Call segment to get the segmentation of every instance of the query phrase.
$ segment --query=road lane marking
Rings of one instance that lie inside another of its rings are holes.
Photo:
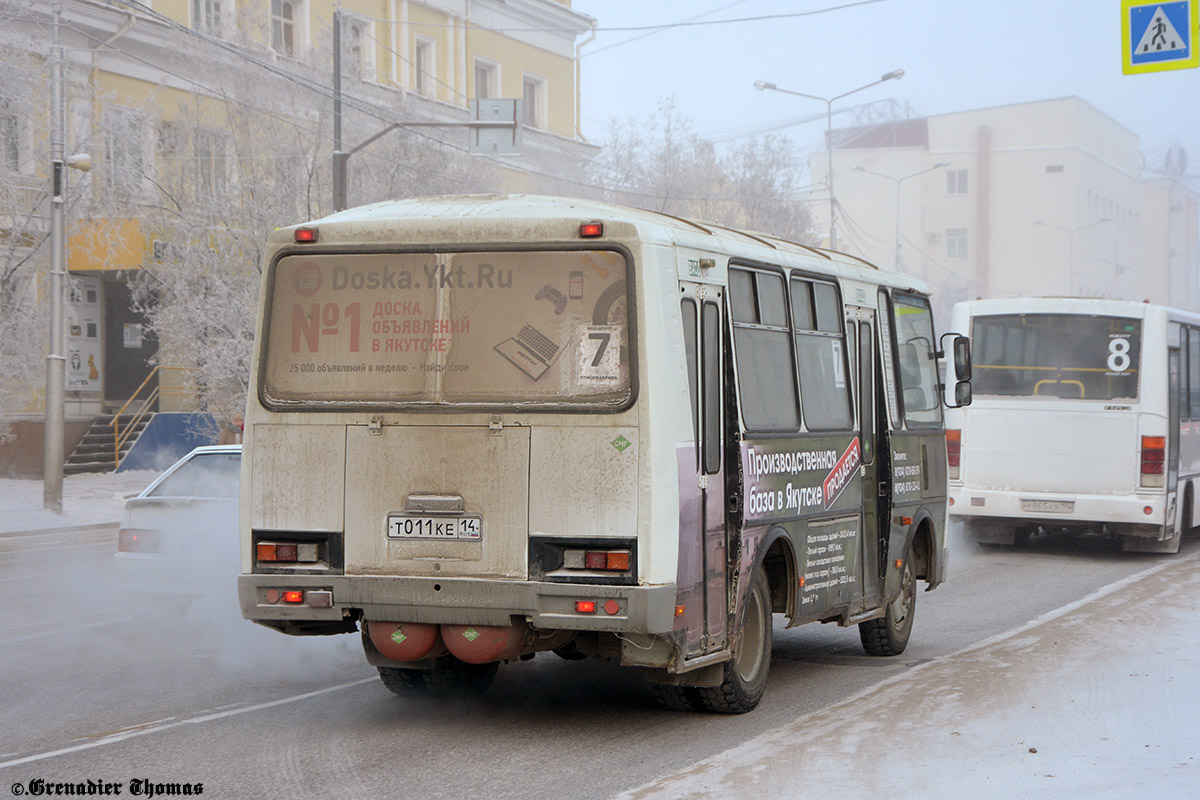
[[[39,573],[27,575],[20,575],[12,577],[0,578],[0,582],[12,581],[15,580],[26,580],[45,577],[58,576],[61,574],[53,571],[48,573]]]
[[[288,697],[240,708],[216,712],[152,727],[137,727],[99,740],[0,762],[0,769],[43,760],[72,753],[116,743],[132,738],[166,731],[185,725],[200,724],[216,720],[296,702],[368,683],[376,682],[377,678],[371,677],[332,686]]]

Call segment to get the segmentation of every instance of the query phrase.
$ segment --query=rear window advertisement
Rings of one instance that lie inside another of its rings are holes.
[[[510,405],[532,404],[625,406],[632,397],[625,258],[610,251],[508,252],[290,255],[281,259],[275,267],[265,354],[263,397],[269,405],[288,406],[352,404],[401,405]]]

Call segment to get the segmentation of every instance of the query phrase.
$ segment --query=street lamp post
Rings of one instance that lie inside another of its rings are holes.
[[[760,80],[753,84],[758,91],[771,90],[815,100],[826,103],[827,109],[827,121],[826,144],[828,167],[828,175],[830,211],[830,249],[836,249],[835,202],[833,169],[832,126],[832,104],[836,101],[847,96],[861,91],[886,81],[903,77],[904,69],[897,69],[883,75],[877,80],[831,98],[826,98],[781,88],[774,83]]]
[[[1069,243],[1068,285],[1067,296],[1075,295],[1074,267],[1075,252],[1074,241],[1075,234],[1081,231],[1103,223],[1111,221],[1112,217],[1104,217],[1095,221],[1072,229],[1052,224],[1039,219],[1033,220],[1032,224],[1051,228],[1068,233]]]
[[[873,175],[893,181],[895,185],[895,213],[894,248],[895,268],[899,269],[902,263],[900,237],[900,186],[906,180],[950,165],[951,161],[939,161],[930,167],[899,177],[891,176],[876,172],[857,165],[851,167],[851,169]]]
[[[56,512],[62,512],[62,499],[65,411],[64,295],[66,271],[65,244],[65,209],[67,189],[67,166],[85,171],[91,167],[91,158],[84,153],[65,158],[65,133],[64,52],[60,42],[60,22],[61,10],[56,8],[54,16],[53,43],[51,66],[52,97],[50,142],[51,150],[51,263],[49,296],[51,307],[44,418],[43,493],[43,507]]]

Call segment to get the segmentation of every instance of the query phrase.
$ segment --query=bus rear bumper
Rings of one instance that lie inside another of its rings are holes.
[[[535,629],[548,630],[605,631],[654,634],[668,634],[673,628],[676,591],[674,584],[654,586],[619,586],[480,579],[434,579],[418,577],[319,575],[242,574],[237,582],[243,618],[288,632],[307,627],[317,632],[337,632],[339,624],[351,632],[357,619],[442,624],[501,626],[511,624],[513,617],[527,618]],[[591,602],[592,612],[577,610],[577,601]]]
[[[1162,526],[1165,520],[1167,501],[1165,495],[1148,493],[1122,496],[987,490],[951,487],[950,496],[952,502],[948,509],[951,523],[964,524],[964,534],[971,538],[972,530],[984,537],[989,529],[1015,528],[1020,525],[1081,527],[1105,525],[1115,532],[1133,533]]]

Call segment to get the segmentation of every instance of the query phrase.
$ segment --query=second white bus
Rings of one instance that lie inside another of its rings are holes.
[[[1182,537],[1196,526],[1196,492],[1200,483],[1200,316],[1158,305],[1118,300],[1055,298],[1007,298],[958,303],[953,310],[952,328],[970,333],[974,362],[972,405],[949,413],[947,423],[951,520],[962,524],[966,538],[985,543],[1023,544],[1037,528],[1093,529],[1122,537],[1125,551],[1176,553]]]

